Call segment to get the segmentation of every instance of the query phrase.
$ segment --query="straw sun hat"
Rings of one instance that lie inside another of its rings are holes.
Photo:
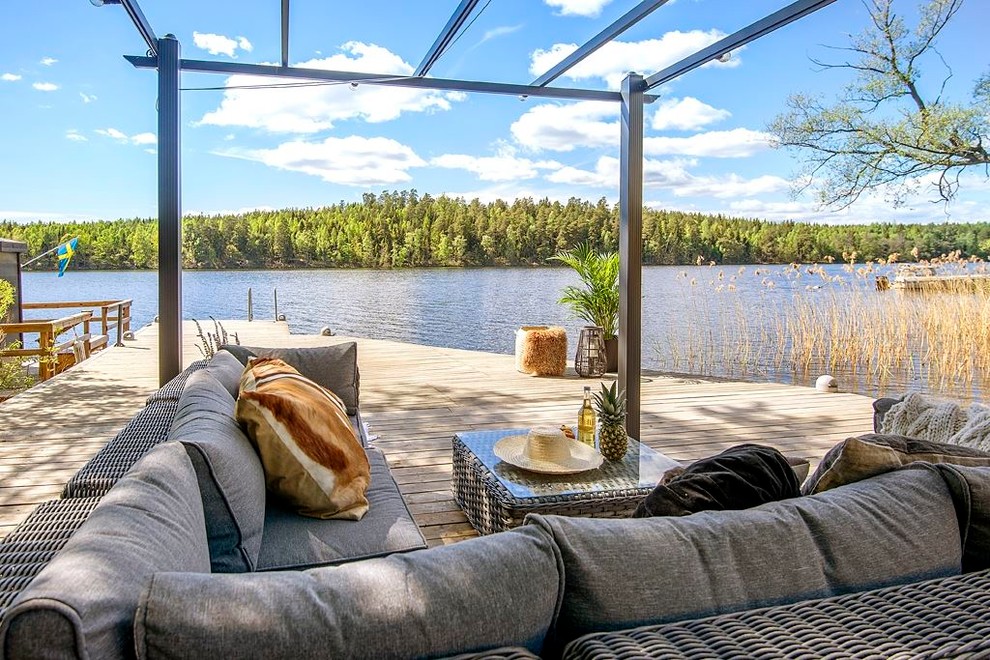
[[[568,439],[560,429],[548,426],[532,428],[527,435],[515,435],[502,438],[493,445],[493,452],[498,458],[517,467],[536,472],[555,474],[568,474],[581,472],[599,467],[603,460],[601,455],[593,448],[577,441]]]

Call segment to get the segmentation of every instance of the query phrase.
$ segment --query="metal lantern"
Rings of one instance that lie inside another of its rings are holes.
[[[603,328],[596,326],[586,326],[581,330],[574,362],[575,370],[580,377],[596,377],[602,375],[606,372],[607,362]]]

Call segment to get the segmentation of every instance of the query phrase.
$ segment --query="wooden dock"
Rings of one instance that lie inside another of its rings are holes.
[[[452,542],[476,535],[450,495],[451,437],[456,431],[563,423],[574,424],[584,385],[597,382],[572,375],[559,378],[537,378],[517,373],[511,356],[358,338],[361,409],[374,441],[386,454],[410,508],[431,545]],[[110,348],[57,377],[0,405],[0,537],[7,535],[39,502],[58,497],[64,483],[143,406],[144,401],[157,387],[157,326],[148,326],[122,348]],[[816,461],[836,442],[871,430],[871,398],[856,395],[818,393],[811,388],[646,375],[642,387],[642,436],[646,444],[683,462],[698,459],[744,441],[774,445],[786,454]],[[243,345],[312,346],[349,340],[343,337],[291,335],[285,323],[223,321],[228,331],[237,332]],[[195,331],[190,322],[184,330],[186,364],[201,357],[195,347]]]

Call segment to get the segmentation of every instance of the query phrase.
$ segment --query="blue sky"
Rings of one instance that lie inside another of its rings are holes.
[[[183,73],[183,208],[186,213],[324,205],[360,199],[363,193],[407,189],[486,200],[521,196],[617,200],[618,107],[607,103],[558,101],[348,85],[257,90],[229,88],[279,80]],[[156,215],[156,73],[132,68],[121,55],[143,53],[143,43],[120,6],[94,7],[85,0],[7,3],[0,38],[0,218],[16,220],[107,219]],[[897,210],[881,195],[870,196],[839,213],[818,210],[810,196],[794,198],[790,191],[799,165],[791,154],[769,148],[765,128],[794,91],[832,96],[849,80],[846,72],[817,70],[809,57],[833,61],[842,55],[824,47],[844,45],[865,26],[866,12],[858,0],[841,0],[734,53],[727,63],[705,66],[659,88],[661,100],[646,108],[646,201],[650,206],[767,218],[833,222],[990,220],[990,186],[983,175],[966,176],[960,198],[946,210],[927,189]],[[494,0],[430,72],[437,76],[526,83],[635,5],[635,0]],[[456,0],[334,2],[293,0],[289,62],[294,65],[384,73],[412,73],[457,4]],[[627,70],[651,73],[786,4],[785,0],[674,0],[554,84],[614,90]],[[280,57],[279,0],[142,0],[141,6],[158,35],[175,33],[187,58],[274,64]],[[990,18],[990,1],[969,0],[943,34],[938,48],[953,70],[943,97],[965,101],[977,76],[990,66],[983,43]],[[926,63],[928,89],[941,84],[945,69],[934,59]],[[898,0],[896,8],[909,16],[917,3]]]

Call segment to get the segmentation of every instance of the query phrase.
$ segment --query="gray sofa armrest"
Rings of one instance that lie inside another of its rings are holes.
[[[166,443],[152,450],[106,494],[87,519],[60,551],[11,605],[0,622],[0,657],[14,658],[59,657],[98,658],[129,657],[133,655],[133,621],[141,591],[156,571],[210,572],[210,561],[201,499],[193,467],[181,443]]]

